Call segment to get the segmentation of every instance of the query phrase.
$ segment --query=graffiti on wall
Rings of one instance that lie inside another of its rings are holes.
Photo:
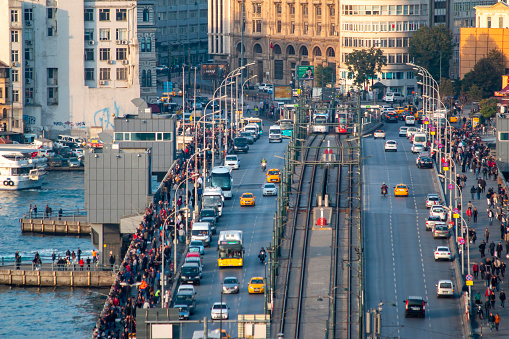
[[[74,123],[70,121],[61,122],[59,121],[57,122],[53,122],[54,127],[55,126],[69,128],[84,128],[86,127],[86,123],[84,122],[78,122]]]
[[[24,120],[26,125],[35,125],[36,123],[36,118],[33,116],[27,115],[23,115],[23,120]]]
[[[112,109],[109,107],[104,108],[97,111],[94,114],[93,126],[97,126],[101,127],[105,130],[114,129],[113,121],[115,117],[124,116],[127,114],[134,114],[134,109],[130,112],[126,112],[122,106],[117,105],[116,100]]]

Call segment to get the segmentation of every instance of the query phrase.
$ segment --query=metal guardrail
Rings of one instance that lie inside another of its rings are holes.
[[[59,217],[66,218],[72,217],[74,222],[74,218],[81,216],[87,216],[87,211],[84,209],[80,210],[79,208],[75,210],[63,210],[61,215],[58,210],[54,210],[49,214],[45,212],[44,208],[42,208],[37,210],[37,213],[32,210],[30,210],[22,215],[26,218],[34,219],[51,220],[57,220]]]

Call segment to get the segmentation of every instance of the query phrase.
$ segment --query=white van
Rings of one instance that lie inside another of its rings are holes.
[[[249,124],[244,127],[244,131],[247,131],[252,133],[255,139],[258,139],[259,137],[259,126],[255,124]]]
[[[273,142],[282,142],[282,134],[280,126],[276,125],[272,125],[274,126],[270,126],[269,131],[269,143]]]
[[[412,115],[407,115],[405,118],[405,125],[415,125],[415,117]]]
[[[219,187],[208,187],[204,189],[202,196],[202,208],[204,208],[208,206],[217,206],[219,214],[219,216],[222,216],[222,212],[224,203],[224,197],[222,189]]]
[[[425,145],[427,145],[427,137],[426,133],[418,132],[413,134],[413,143],[421,143]]]
[[[206,222],[195,222],[192,227],[191,236],[191,241],[195,240],[199,240],[203,242],[205,247],[210,247],[211,238],[212,232],[210,227],[210,223]]]

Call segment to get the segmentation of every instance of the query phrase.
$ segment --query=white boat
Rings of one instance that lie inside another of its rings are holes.
[[[9,147],[5,148],[0,147],[0,190],[19,190],[36,188],[40,188],[47,174],[45,170],[46,166],[47,158],[43,157],[36,157],[37,153],[37,150],[32,148],[25,148],[19,144],[20,147],[17,149]]]

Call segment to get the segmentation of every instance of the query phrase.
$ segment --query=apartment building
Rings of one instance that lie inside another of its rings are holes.
[[[29,0],[0,0],[0,47],[0,60],[7,60],[11,67],[12,106],[16,110],[18,106],[24,123],[18,123],[24,132],[44,132],[46,137],[52,137],[64,131],[74,130],[85,136],[89,127],[99,126],[112,131],[114,117],[136,112],[131,100],[140,96],[138,28],[138,10],[136,1],[117,0],[103,1],[99,0],[47,1]],[[13,112],[13,127],[16,127],[17,112]]]
[[[295,81],[295,66],[300,65],[314,65],[331,66],[336,69],[336,84],[348,91],[352,85],[352,80],[344,63],[347,54],[356,49],[375,47],[383,48],[388,64],[374,81],[380,81],[390,90],[408,95],[417,89],[417,84],[413,70],[404,64],[409,61],[408,48],[408,40],[419,27],[431,24],[430,0],[396,0],[383,2],[368,0],[361,2],[354,0],[335,1],[321,0],[294,2],[267,1],[255,0],[248,2],[242,2],[226,0],[209,0],[209,50],[216,62],[227,62],[237,68],[240,64],[242,29],[244,33],[245,60],[256,64],[250,70],[250,75],[256,75],[258,83],[268,82],[279,84],[289,84]]]
[[[0,132],[15,131],[11,126],[13,125],[12,113],[13,111],[10,100],[9,95],[11,91],[10,70],[10,66],[0,60]]]
[[[194,66],[207,61],[209,58],[207,40],[207,0],[196,0],[192,1],[180,0],[158,0],[156,8],[157,19],[156,46],[159,65],[176,66],[184,64]]]
[[[154,104],[157,103],[157,91],[156,66],[156,26],[155,3],[154,1],[138,0],[138,16],[137,20],[138,24],[139,62],[140,88],[140,97],[150,104]]]

